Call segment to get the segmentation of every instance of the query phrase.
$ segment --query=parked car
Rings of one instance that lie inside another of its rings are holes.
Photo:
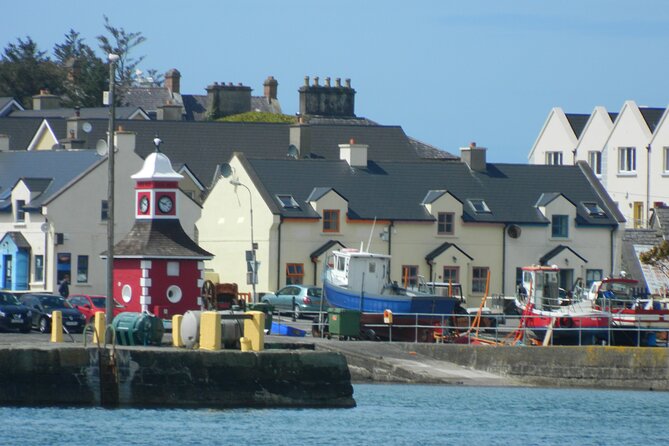
[[[268,293],[262,296],[261,301],[269,304],[273,306],[277,312],[292,312],[297,319],[304,313],[316,313],[321,311],[322,288],[318,287],[303,285],[289,285],[273,293]],[[327,311],[327,304],[324,300],[322,310]]]
[[[107,296],[75,294],[68,297],[67,300],[70,304],[84,315],[88,323],[92,323],[96,313],[106,313],[106,308]],[[114,299],[112,308],[113,312],[113,317],[116,317],[120,313],[126,311],[125,307]]]
[[[0,328],[7,330],[18,330],[24,333],[30,332],[32,321],[32,311],[27,307],[21,304],[15,295],[9,292],[0,291]]]
[[[43,293],[29,293],[21,296],[20,302],[30,308],[32,312],[32,326],[43,333],[49,332],[51,328],[52,318],[52,311],[57,310],[62,312],[62,322],[64,327],[70,332],[83,332],[86,322],[85,316],[66,301],[66,299],[59,295]]]

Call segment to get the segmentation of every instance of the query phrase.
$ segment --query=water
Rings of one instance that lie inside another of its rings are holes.
[[[110,410],[95,408],[0,408],[1,431],[0,445],[209,445],[213,444],[294,445],[334,445],[341,446],[371,444],[396,445],[653,445],[668,444],[669,393],[653,392],[564,389],[459,387],[447,386],[365,384],[354,386],[357,407],[353,409],[251,409],[217,410],[128,409]]]

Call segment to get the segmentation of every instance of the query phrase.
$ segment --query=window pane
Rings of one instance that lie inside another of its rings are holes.
[[[568,237],[568,216],[564,215],[552,215],[552,224],[551,233],[552,237],[559,237],[564,238]]]
[[[88,283],[88,260],[89,260],[87,255],[81,255],[77,257],[77,283]]]
[[[106,200],[102,200],[101,203],[101,221],[105,221],[108,220],[108,201]]]
[[[472,271],[472,292],[477,293],[484,293],[486,285],[487,277],[488,267],[474,267]]]
[[[43,274],[44,272],[44,256],[42,255],[35,255],[34,259],[35,271],[35,276],[34,278],[35,282],[43,282],[44,278]]]
[[[402,282],[405,287],[412,287],[417,285],[418,266],[412,265],[402,265]]]
[[[454,233],[454,213],[439,212],[438,215],[438,234],[445,235],[449,235]]]
[[[302,284],[304,275],[303,268],[303,264],[290,263],[292,264],[286,264],[286,284]]]
[[[324,210],[323,215],[323,232],[339,232],[339,210]]]

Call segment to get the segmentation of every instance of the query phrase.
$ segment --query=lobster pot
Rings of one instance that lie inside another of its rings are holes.
[[[226,347],[236,346],[243,334],[243,327],[244,325],[242,317],[233,319],[229,319],[230,315],[237,315],[241,316],[245,313],[237,311],[221,311],[217,312],[222,316],[221,323],[221,343]],[[183,344],[187,348],[193,348],[199,343],[200,331],[201,311],[187,311],[184,315],[182,320],[180,333]]]

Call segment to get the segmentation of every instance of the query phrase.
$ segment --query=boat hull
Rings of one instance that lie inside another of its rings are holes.
[[[533,311],[522,315],[524,326],[535,334],[539,340],[544,340],[552,325],[552,334],[551,343],[555,345],[594,345],[602,343],[611,344],[610,316],[605,313],[572,314],[559,312],[539,312]]]

